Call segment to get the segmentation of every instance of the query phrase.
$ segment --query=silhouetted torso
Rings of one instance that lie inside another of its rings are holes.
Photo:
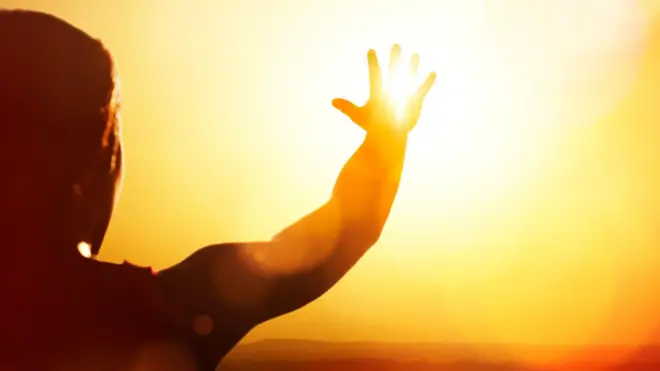
[[[12,340],[1,349],[8,356],[3,358],[3,371],[24,370],[70,371],[95,370],[101,371],[134,370],[200,370],[213,369],[214,365],[194,365],[201,360],[194,343],[205,339],[194,331],[193,323],[181,328],[174,327],[176,314],[169,313],[155,276],[150,269],[129,264],[110,264],[82,258],[73,270],[30,270],[18,275],[4,294],[12,299],[12,305],[1,307],[2,317],[3,338]],[[229,350],[250,329],[246,328],[238,338],[224,336],[226,344],[216,343],[207,345]]]

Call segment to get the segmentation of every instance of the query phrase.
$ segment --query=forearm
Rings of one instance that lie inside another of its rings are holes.
[[[352,236],[364,240],[363,244],[371,246],[379,238],[388,216],[399,186],[404,160],[407,141],[406,136],[395,137],[391,136],[385,137],[377,132],[367,134],[362,144],[344,166],[337,179],[330,202],[337,205],[338,212],[339,234]]]
[[[265,320],[299,308],[320,297],[339,281],[378,240],[386,222],[398,189],[405,156],[406,138],[402,137],[384,145],[382,137],[367,133],[366,139],[345,165],[339,175],[330,200],[324,207],[283,232],[281,236],[276,237],[275,249],[282,244],[281,254],[292,244],[305,244],[313,255],[316,251],[327,251],[322,259],[317,259],[312,264],[270,278],[271,300],[266,306]],[[305,261],[303,250],[300,261]]]

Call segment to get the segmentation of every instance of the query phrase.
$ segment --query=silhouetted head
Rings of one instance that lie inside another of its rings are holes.
[[[35,253],[46,253],[52,256],[76,254],[77,243],[83,241],[91,244],[93,252],[98,252],[112,214],[121,178],[122,161],[119,128],[119,112],[118,89],[112,58],[102,44],[77,28],[51,15],[28,11],[0,10],[0,168],[3,174],[0,189],[0,218],[4,245],[18,244],[25,240],[28,249],[43,249]],[[43,246],[31,246],[27,241],[48,242]],[[23,248],[16,246],[2,246],[6,250]]]

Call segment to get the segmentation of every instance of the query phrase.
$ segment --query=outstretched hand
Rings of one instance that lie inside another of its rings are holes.
[[[340,98],[334,99],[332,103],[334,107],[346,115],[355,123],[367,131],[373,130],[375,125],[387,127],[380,129],[400,129],[407,133],[415,127],[420,116],[424,99],[435,82],[436,74],[432,72],[428,75],[423,83],[417,88],[415,92],[403,98],[404,102],[396,102],[392,94],[387,93],[375,50],[369,50],[368,55],[370,86],[370,95],[368,101],[362,106],[358,106],[348,100]],[[399,65],[401,50],[400,45],[394,45],[391,50],[390,60],[387,79],[391,80]],[[419,56],[415,53],[411,58],[409,65],[409,77],[412,81],[416,80],[419,61]],[[397,115],[397,109],[402,104],[402,113]]]

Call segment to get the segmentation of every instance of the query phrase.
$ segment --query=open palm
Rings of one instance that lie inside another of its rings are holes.
[[[415,92],[406,98],[404,102],[394,102],[391,96],[385,90],[379,62],[375,50],[369,50],[368,57],[370,84],[370,95],[368,101],[362,106],[358,106],[348,100],[339,98],[333,100],[333,106],[346,115],[355,123],[367,131],[374,129],[373,125],[385,125],[390,129],[402,129],[407,133],[415,127],[421,113],[423,101],[434,83],[436,77],[435,73],[430,73],[421,85],[417,88]],[[391,79],[399,64],[401,49],[399,45],[394,45],[391,50],[390,60],[387,79]],[[419,56],[415,54],[411,58],[409,65],[409,78],[414,81],[417,75],[419,60]],[[403,104],[403,112],[400,116],[396,114],[398,103]]]

